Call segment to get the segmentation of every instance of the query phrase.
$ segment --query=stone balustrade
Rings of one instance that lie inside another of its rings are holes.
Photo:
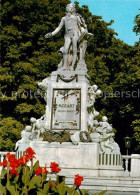
[[[124,160],[124,168],[125,176],[136,177],[140,177],[140,154],[133,154],[131,155],[122,155],[122,160]]]
[[[140,177],[140,154],[124,155],[120,156],[122,155],[109,154],[111,155],[107,154],[99,154],[99,166],[104,166],[102,167],[109,166],[114,166],[114,167],[118,165],[122,165],[122,162],[124,162],[124,176],[131,177]],[[0,162],[2,162],[5,158],[5,154],[6,156],[7,152],[1,152],[0,150]],[[16,152],[10,152],[11,154],[15,154],[17,157],[18,159],[22,154],[23,156],[23,152],[20,152],[16,154]]]
[[[121,166],[122,164],[122,158],[120,154],[113,154],[99,153],[99,166]]]

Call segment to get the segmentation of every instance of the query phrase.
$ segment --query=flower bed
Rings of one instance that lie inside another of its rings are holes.
[[[22,156],[18,159],[16,158],[14,154],[6,153],[6,157],[2,163],[0,163],[0,166],[3,166],[2,169],[0,177],[0,195],[47,195],[51,194],[56,195],[88,195],[88,194],[85,190],[81,190],[80,187],[83,180],[83,177],[78,174],[76,176],[75,174],[74,183],[72,187],[65,185],[65,177],[63,176],[59,176],[58,174],[61,170],[59,166],[56,162],[51,162],[50,165],[50,170],[51,171],[47,170],[47,166],[43,167],[39,167],[39,161],[37,161],[33,166],[33,159],[35,158],[35,154],[34,150],[30,147],[24,152],[24,156]],[[107,191],[103,191],[98,194],[99,195],[103,195]],[[51,177],[52,174],[55,175],[55,180],[52,180]],[[26,165],[30,162],[31,166]]]
[[[56,162],[51,162],[50,167],[50,171],[45,167],[41,167],[40,168],[38,160],[33,166],[33,160],[35,157],[35,153],[32,148],[31,149],[30,147],[26,149],[24,156],[21,156],[20,159],[17,159],[14,154],[6,153],[6,157],[2,163],[0,163],[0,166],[3,166],[0,178],[0,194],[9,195],[9,194],[14,195],[46,195],[50,193],[53,194],[58,194],[62,195],[69,194],[87,194],[84,190],[80,190],[81,182],[83,181],[83,177],[78,174],[76,176],[75,174],[74,183],[72,187],[68,187],[65,183],[65,177],[59,176],[58,174],[61,170],[59,166]],[[56,177],[55,181],[51,179],[51,178],[52,173],[56,175]],[[26,165],[29,162],[31,162],[31,166]],[[49,175],[49,180],[48,178]]]

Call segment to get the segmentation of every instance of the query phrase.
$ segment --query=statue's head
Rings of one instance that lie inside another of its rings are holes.
[[[103,122],[107,122],[108,120],[109,119],[105,116],[103,116],[102,119]]]
[[[35,123],[36,122],[36,118],[32,117],[31,117],[30,121],[31,123]]]
[[[28,132],[31,130],[31,126],[27,125],[29,126],[26,126],[25,131]]]
[[[75,8],[74,4],[71,3],[66,6],[66,11],[69,12],[75,12]]]
[[[98,88],[98,86],[96,85],[94,85],[92,86],[94,91],[96,91]]]

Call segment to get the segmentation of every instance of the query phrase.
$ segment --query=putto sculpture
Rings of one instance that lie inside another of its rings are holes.
[[[87,37],[93,35],[93,34],[88,32],[87,26],[84,19],[80,14],[76,13],[75,6],[71,3],[67,5],[66,10],[67,13],[66,16],[62,17],[61,21],[59,25],[54,31],[49,33],[45,35],[45,38],[49,38],[55,35],[61,30],[64,25],[65,27],[65,33],[64,40],[65,38],[64,46],[60,48],[59,52],[63,54],[63,58],[59,65],[59,69],[61,68],[64,70],[73,70],[77,59],[77,54],[79,51],[79,62],[84,62],[84,59],[87,46],[87,42],[85,39],[86,35]]]

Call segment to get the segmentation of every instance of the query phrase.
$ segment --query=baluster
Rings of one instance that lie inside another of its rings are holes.
[[[125,168],[124,175],[128,177],[130,174],[128,169],[128,165],[130,157],[131,156],[125,155],[123,156],[122,156],[125,161],[124,160],[125,166]]]
[[[1,162],[3,162],[4,158],[4,154],[1,154]]]
[[[106,154],[104,154],[104,165],[106,165]]]
[[[128,158],[126,158],[125,161],[125,171],[128,171]]]

